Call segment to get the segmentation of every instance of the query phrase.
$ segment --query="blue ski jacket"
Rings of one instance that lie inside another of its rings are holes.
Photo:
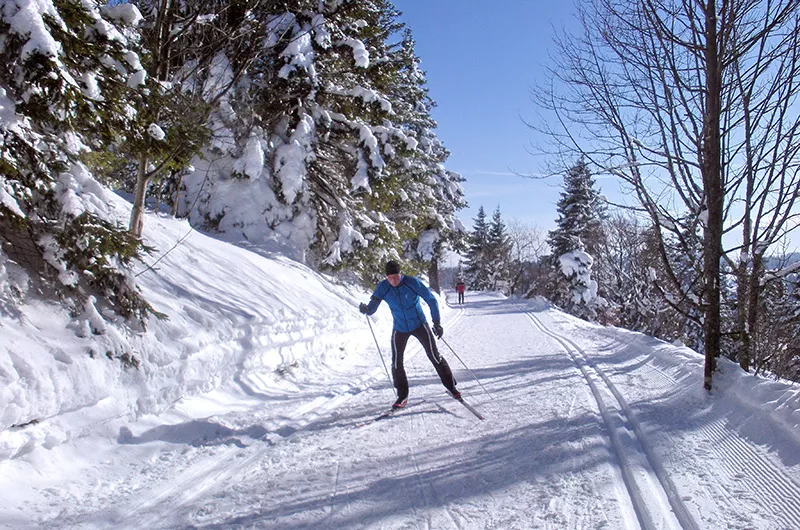
[[[366,314],[371,315],[376,311],[381,301],[385,301],[389,306],[393,316],[394,330],[401,332],[411,332],[427,322],[418,299],[423,298],[429,307],[434,324],[440,323],[440,316],[438,302],[429,289],[416,277],[403,275],[397,287],[392,287],[387,278],[379,282],[369,302]]]

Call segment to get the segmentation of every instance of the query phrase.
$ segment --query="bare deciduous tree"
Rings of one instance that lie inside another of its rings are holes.
[[[539,262],[546,252],[547,247],[546,240],[546,235],[542,229],[536,226],[529,226],[516,219],[511,219],[506,227],[511,245],[510,262],[508,266],[509,270],[509,281],[508,290],[511,295],[524,291],[529,291],[532,287],[531,283],[540,278],[535,277],[535,269],[540,266]]]
[[[781,108],[790,106],[795,96],[793,77],[798,63],[791,36],[796,33],[799,0],[591,0],[578,5],[582,34],[559,38],[552,84],[534,91],[535,100],[555,116],[557,126],[541,125],[565,156],[582,155],[602,172],[617,176],[628,186],[656,228],[667,289],[678,294],[675,309],[688,303],[701,311],[706,359],[704,385],[708,390],[721,346],[721,311],[720,262],[725,255],[724,234],[747,221],[751,223],[757,209],[764,213],[757,246],[751,237],[746,254],[756,248],[762,252],[787,229],[797,191],[794,131],[796,126]],[[671,266],[666,241],[677,247],[688,259],[695,260],[694,243],[699,235],[703,244],[701,262],[696,263],[699,283],[688,282]],[[775,180],[767,178],[769,163],[784,166],[774,172]],[[780,73],[782,88],[769,84]],[[738,208],[742,200],[751,210]],[[747,187],[748,165],[752,181]]]

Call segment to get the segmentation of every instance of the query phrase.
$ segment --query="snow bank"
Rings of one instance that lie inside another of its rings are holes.
[[[784,381],[779,381],[745,372],[734,362],[726,358],[717,359],[717,370],[713,375],[713,388],[710,394],[702,388],[705,360],[703,355],[687,347],[673,345],[649,336],[621,329],[607,328],[625,336],[630,348],[637,348],[643,351],[653,351],[654,365],[661,368],[679,383],[677,391],[692,395],[691,406],[701,410],[713,402],[718,407],[722,406],[731,408],[728,414],[732,427],[748,437],[757,439],[762,443],[770,443],[764,438],[779,431],[791,437],[800,445],[800,384]]]
[[[0,412],[0,460],[19,457],[41,446],[47,448],[89,433],[115,435],[121,425],[142,415],[162,412],[182,398],[233,384],[248,393],[291,392],[293,385],[304,380],[323,382],[334,372],[362,365],[376,366],[375,358],[363,359],[372,339],[356,306],[370,295],[355,288],[339,285],[289,258],[262,256],[193,231],[186,222],[149,215],[145,225],[145,242],[158,250],[145,261],[161,259],[151,271],[140,265],[137,280],[146,298],[165,319],[150,318],[146,332],[133,333],[109,315],[101,315],[89,300],[81,314],[72,316],[60,306],[24,295],[25,273],[0,254]],[[113,195],[109,207],[123,224],[129,213],[129,203]],[[378,312],[376,333],[388,333],[390,318],[387,310]]]

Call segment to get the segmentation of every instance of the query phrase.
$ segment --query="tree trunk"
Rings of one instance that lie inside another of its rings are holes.
[[[706,94],[702,154],[702,172],[707,212],[707,222],[704,232],[704,335],[705,355],[704,386],[706,390],[711,390],[712,375],[716,367],[716,358],[720,353],[721,339],[720,304],[720,260],[722,252],[723,215],[724,195],[722,183],[720,128],[721,100],[721,69],[717,39],[717,17],[715,0],[711,0],[706,4],[705,21]]]
[[[147,170],[148,160],[146,156],[142,156],[139,161],[139,169],[135,189],[135,193],[130,222],[129,232],[138,237],[141,238],[143,231],[143,222],[146,191],[148,183]]]
[[[178,217],[180,198],[180,193],[183,177],[186,171],[180,171],[178,174],[177,181],[175,185],[174,197],[172,207],[171,215],[176,218]],[[187,218],[190,217],[191,212],[187,212]]]
[[[438,264],[438,260],[434,258],[431,262],[428,269],[428,274],[430,283],[430,287],[432,291],[436,292],[441,294],[440,288],[439,275]]]
[[[748,296],[747,324],[748,342],[747,349],[748,353],[747,364],[743,365],[740,357],[740,365],[745,371],[749,371],[750,364],[750,360],[755,358],[751,337],[757,337],[759,332],[758,325],[760,309],[761,289],[760,281],[763,268],[763,255],[758,253],[754,253],[752,264],[752,268],[749,279]]]
[[[746,257],[748,245],[746,243],[742,252],[742,258],[739,264],[737,275],[737,330],[739,344],[737,356],[740,367],[745,371],[749,371],[750,356],[750,331],[748,328],[749,300],[748,287],[749,283],[748,268],[749,257]]]

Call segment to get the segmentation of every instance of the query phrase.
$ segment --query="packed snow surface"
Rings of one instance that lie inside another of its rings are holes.
[[[368,301],[369,292],[345,287],[288,259],[238,247],[190,231],[187,224],[152,215],[147,217],[146,240],[163,254],[180,241],[157,265],[139,276],[145,295],[169,320],[151,320],[145,333],[127,339],[141,365],[127,368],[101,354],[89,356],[86,349],[121,340],[89,303],[84,314],[73,317],[42,301],[1,313],[0,364],[3,378],[0,442],[0,528],[153,529],[161,528],[546,529],[587,528],[632,529],[800,529],[800,388],[743,373],[737,366],[722,359],[711,394],[702,389],[703,358],[695,352],[636,333],[589,324],[566,315],[540,301],[508,299],[498,294],[467,292],[465,306],[448,305],[455,295],[448,291],[441,298],[445,336],[437,345],[452,368],[466,399],[487,417],[482,422],[445,392],[426,356],[412,338],[406,360],[411,388],[408,408],[373,422],[395,398],[379,354],[388,365],[390,318],[385,303],[371,321],[378,345],[356,304]],[[7,261],[2,271],[6,282],[17,273]]]

